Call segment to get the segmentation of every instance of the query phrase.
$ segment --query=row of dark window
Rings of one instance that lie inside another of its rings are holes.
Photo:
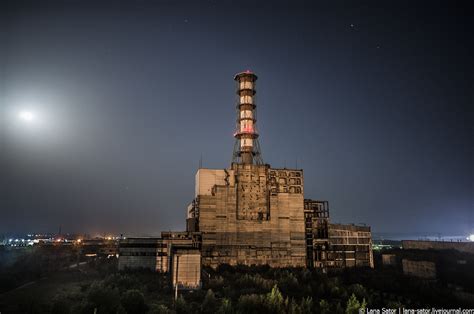
[[[163,252],[120,252],[120,256],[167,256],[167,253]]]
[[[120,243],[119,247],[122,248],[166,248],[168,244],[164,243]]]
[[[294,177],[301,177],[301,172],[288,172],[288,173],[284,171],[270,171],[270,176],[274,177],[278,175],[280,177],[285,177],[289,176]]]

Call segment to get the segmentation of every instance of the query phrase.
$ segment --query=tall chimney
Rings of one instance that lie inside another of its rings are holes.
[[[245,164],[263,164],[259,144],[257,139],[258,135],[256,128],[256,104],[255,97],[256,91],[255,87],[257,78],[255,74],[248,70],[246,71],[235,75],[234,79],[237,83],[237,93],[238,97],[237,106],[237,129],[234,135],[236,139],[236,144],[234,147],[234,151],[233,162]]]

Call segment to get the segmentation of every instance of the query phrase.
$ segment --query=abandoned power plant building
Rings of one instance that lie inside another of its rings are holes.
[[[256,75],[249,71],[235,75],[237,86],[237,121],[233,159],[229,169],[215,169],[199,168],[196,174],[194,199],[187,209],[186,232],[163,233],[160,239],[128,239],[120,243],[120,268],[144,266],[160,271],[173,272],[176,267],[193,271],[192,263],[198,263],[196,258],[187,259],[186,255],[200,254],[199,265],[215,267],[221,264],[239,265],[269,265],[273,267],[301,267],[336,268],[361,266],[373,267],[372,246],[370,227],[352,225],[330,224],[328,202],[305,199],[303,169],[273,168],[262,160],[256,125]]]
[[[161,232],[161,238],[130,238],[122,239],[119,244],[119,270],[130,269],[144,268],[160,272],[170,273],[173,286],[177,286],[181,289],[192,289],[199,288],[201,283],[201,254],[199,248],[198,238],[191,236],[186,232]]]

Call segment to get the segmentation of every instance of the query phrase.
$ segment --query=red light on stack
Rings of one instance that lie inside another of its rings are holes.
[[[237,129],[234,135],[238,143],[238,147],[234,151],[234,157],[242,163],[253,163],[254,157],[260,154],[256,144],[256,139],[258,138],[258,134],[256,130],[256,116],[255,111],[256,105],[255,96],[256,92],[255,87],[257,76],[249,70],[238,74],[234,78],[237,83],[237,93],[238,97],[237,110]]]

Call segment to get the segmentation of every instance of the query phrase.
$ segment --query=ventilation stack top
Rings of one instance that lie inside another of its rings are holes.
[[[236,74],[234,79],[237,83],[237,93],[238,97],[237,106],[237,120],[236,131],[234,135],[236,142],[234,147],[233,162],[247,164],[263,164],[258,139],[258,133],[256,127],[256,84],[257,76],[249,70]]]

